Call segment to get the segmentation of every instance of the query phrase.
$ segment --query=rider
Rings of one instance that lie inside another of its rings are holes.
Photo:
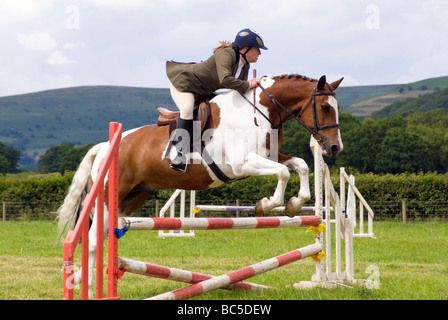
[[[248,75],[250,64],[257,62],[258,57],[261,53],[260,49],[267,50],[260,35],[250,29],[243,29],[237,34],[233,43],[227,42],[220,42],[220,46],[214,49],[213,55],[208,59],[200,63],[180,63],[172,61],[167,61],[167,75],[171,83],[170,88],[171,95],[176,105],[180,111],[180,116],[176,127],[183,130],[175,130],[173,141],[179,141],[176,145],[177,155],[170,165],[174,169],[185,173],[187,166],[187,150],[192,132],[193,120],[193,112],[195,100],[195,95],[204,96],[212,94],[216,90],[225,88],[239,91],[241,93],[245,93],[250,89],[255,87],[260,83],[260,79],[254,78],[248,81]],[[188,137],[184,129],[189,133]]]

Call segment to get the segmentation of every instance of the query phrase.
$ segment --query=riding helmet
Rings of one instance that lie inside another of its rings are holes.
[[[240,47],[244,47],[247,46],[251,47],[255,47],[266,50],[269,48],[265,47],[264,43],[260,35],[256,32],[251,30],[252,29],[247,28],[242,30],[236,35],[234,43]]]

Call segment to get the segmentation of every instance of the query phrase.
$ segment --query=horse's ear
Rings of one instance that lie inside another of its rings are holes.
[[[342,78],[332,83],[331,84],[332,89],[335,90],[336,90],[344,78],[343,76]]]
[[[326,77],[324,74],[319,80],[317,86],[317,91],[319,91],[323,89],[326,83]]]

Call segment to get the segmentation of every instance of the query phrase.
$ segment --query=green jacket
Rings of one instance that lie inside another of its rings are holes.
[[[249,88],[249,84],[247,81],[250,64],[245,64],[238,79],[234,77],[238,68],[239,56],[231,46],[223,49],[212,55],[208,60],[198,63],[181,63],[172,61],[168,61],[166,67],[167,71],[167,75],[172,84],[180,91],[185,92],[189,92],[201,95],[208,95],[219,89],[226,88],[236,90],[244,94]]]

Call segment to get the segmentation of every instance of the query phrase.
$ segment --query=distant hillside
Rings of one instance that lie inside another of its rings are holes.
[[[22,167],[31,167],[48,148],[66,142],[70,142],[77,146],[104,141],[108,138],[108,124],[112,121],[121,122],[125,130],[148,124],[156,123],[158,115],[156,111],[156,107],[164,107],[170,109],[175,109],[168,89],[137,88],[112,86],[86,86],[52,90],[12,96],[0,97],[0,141],[21,151],[23,156],[20,162]],[[441,77],[404,85],[389,85],[346,87],[342,87],[337,90],[337,97],[343,112],[358,116],[365,117],[397,100],[443,89],[448,88],[448,77]]]
[[[369,117],[372,113],[380,110],[396,101],[411,98],[415,98],[430,93],[448,88],[448,76],[432,78],[406,84],[392,85],[362,86],[352,87],[342,87],[338,89],[337,96],[339,103],[343,112],[349,113],[358,117]]]
[[[369,86],[363,86],[343,87],[339,87],[336,92],[336,96],[340,106],[343,112],[350,113],[357,113],[364,114],[369,113],[362,110],[363,106],[355,107],[351,107],[354,105],[363,101],[377,97],[380,97],[389,93],[396,89],[397,89],[397,85],[373,85]]]
[[[409,98],[397,101],[396,101],[380,110],[372,113],[372,116],[381,118],[390,117],[396,116],[416,111],[424,113],[436,109],[442,109],[446,112],[448,112],[448,89],[443,89],[445,90],[438,91],[420,96],[416,98]]]
[[[4,97],[0,98],[0,141],[22,151],[21,165],[28,165],[33,162],[35,157],[43,154],[49,147],[66,142],[70,142],[76,145],[84,145],[108,140],[108,123],[114,121],[121,122],[125,130],[157,122],[156,108],[160,106],[173,109],[168,89],[156,89],[102,86],[92,86],[90,87],[78,87],[45,91],[34,93]]]

